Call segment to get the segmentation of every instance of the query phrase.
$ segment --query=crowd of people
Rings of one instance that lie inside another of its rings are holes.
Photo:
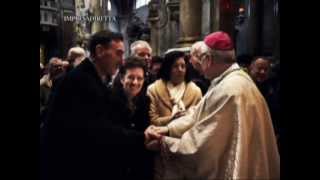
[[[84,49],[76,47],[70,49],[65,60],[53,56],[45,67],[40,63],[40,173],[41,179],[78,179],[137,179],[141,180],[202,179],[280,179],[279,129],[279,96],[280,84],[276,79],[279,68],[272,71],[273,64],[269,57],[260,56],[253,58],[251,64],[246,67],[239,66],[235,53],[233,42],[227,33],[220,31],[209,34],[201,41],[194,43],[188,53],[177,50],[170,51],[161,56],[152,56],[152,49],[147,41],[138,40],[130,45],[130,56],[124,59],[125,49],[122,34],[110,31],[101,31],[92,35],[88,47],[90,55],[87,55]]]

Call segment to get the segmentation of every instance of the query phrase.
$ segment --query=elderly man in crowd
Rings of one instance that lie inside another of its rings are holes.
[[[80,64],[86,57],[86,54],[84,49],[80,47],[72,47],[74,48],[70,48],[68,52],[67,59],[67,60],[72,68],[74,68]]]
[[[151,55],[152,53],[152,49],[148,42],[142,40],[138,40],[138,41],[133,42],[130,46],[131,55],[133,56],[137,56],[145,59],[146,63],[148,69],[150,69],[152,57]]]
[[[130,46],[131,55],[134,56],[140,57],[144,59],[146,63],[147,67],[147,70],[145,79],[145,83],[144,87],[146,88],[151,82],[151,77],[150,73],[152,57],[151,55],[152,53],[152,49],[148,42],[142,40],[138,40],[138,41],[133,42]]]
[[[201,50],[204,46],[203,47],[204,42],[202,41],[198,41],[191,46],[190,55],[190,60],[189,58],[190,63],[192,66],[191,70],[192,76],[192,81],[195,82],[196,85],[200,87],[201,90],[203,95],[207,92],[208,88],[210,85],[210,81],[204,77],[204,75],[203,71],[201,67],[200,58],[199,60],[202,51]]]

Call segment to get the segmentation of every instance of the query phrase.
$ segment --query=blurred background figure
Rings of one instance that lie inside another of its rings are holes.
[[[46,87],[51,88],[53,85],[54,81],[57,77],[57,76],[63,72],[63,63],[61,59],[56,57],[52,57],[54,58],[51,58],[48,64],[48,68],[47,66],[48,71],[43,76],[40,80],[40,86],[48,86]]]
[[[238,15],[236,16],[234,28],[234,37],[235,37],[233,41],[234,45],[235,45],[236,55],[239,56],[246,54],[249,52],[249,42],[246,40],[249,38],[248,29],[248,23],[247,18],[245,14],[245,9],[242,7],[241,6],[238,10]]]
[[[236,18],[236,25],[242,25],[244,22],[246,18],[245,13],[245,9],[242,7],[241,6],[238,10],[238,14],[239,13],[237,17]]]
[[[69,62],[70,66],[70,68],[74,68],[80,64],[86,57],[86,54],[84,49],[80,47],[74,47],[69,49],[67,57],[67,61]]]
[[[259,56],[260,57],[255,57],[251,63],[249,69],[249,74],[256,84],[256,85],[267,102],[269,108],[273,123],[276,135],[279,143],[280,129],[280,81],[279,76],[280,68],[280,64],[272,64],[272,59],[271,57]]]
[[[54,57],[50,59],[50,60],[47,67],[47,72],[44,72],[44,75],[41,77],[40,82],[40,125],[43,121],[43,119],[46,113],[46,109],[48,105],[51,93],[54,85],[55,85],[56,81],[56,80],[59,76],[61,74],[64,72],[63,67],[63,63],[61,59],[56,57]],[[41,64],[40,67],[41,69]]]
[[[159,79],[159,72],[163,62],[163,58],[160,56],[153,56],[152,59],[150,67],[150,82],[149,82],[150,84]]]
[[[264,84],[268,79],[270,74],[270,68],[271,64],[270,60],[266,57],[255,57],[250,65],[250,69],[249,72],[252,78],[259,86]]]

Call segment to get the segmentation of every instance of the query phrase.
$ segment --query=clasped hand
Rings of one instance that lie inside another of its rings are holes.
[[[147,149],[154,151],[158,151],[160,148],[160,141],[163,135],[166,135],[168,132],[168,128],[164,126],[162,127],[159,126],[159,127],[152,125],[150,125],[145,131],[144,133],[145,137],[145,145]]]

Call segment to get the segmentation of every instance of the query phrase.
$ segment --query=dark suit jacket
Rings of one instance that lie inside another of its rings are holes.
[[[49,107],[46,122],[46,129],[45,144],[43,149],[44,153],[43,157],[47,157],[42,160],[43,177],[47,176],[51,179],[114,179],[125,178],[125,166],[127,157],[131,155],[129,149],[133,149],[139,151],[144,149],[144,138],[143,133],[128,129],[116,123],[121,117],[111,103],[110,91],[101,80],[97,73],[93,64],[86,58],[80,65],[65,76],[60,83],[56,90]]]

